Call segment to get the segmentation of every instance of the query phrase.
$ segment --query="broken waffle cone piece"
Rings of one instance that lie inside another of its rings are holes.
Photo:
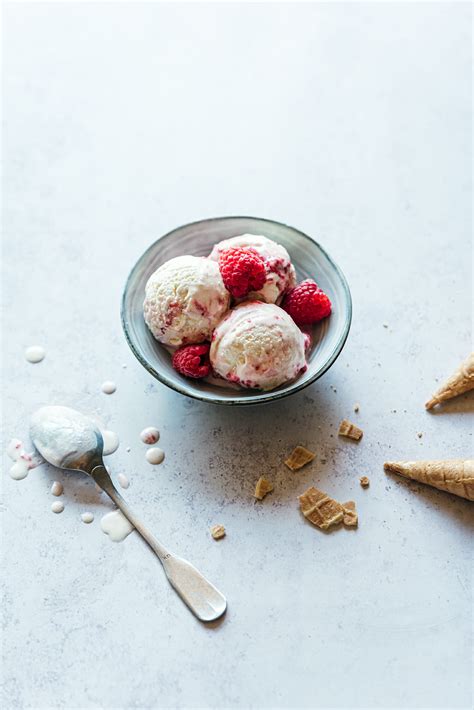
[[[341,436],[347,437],[356,440],[360,440],[363,434],[363,430],[358,427],[347,420],[343,419],[340,424],[339,428],[338,433]]]
[[[316,454],[308,450],[302,446],[297,446],[292,452],[288,458],[284,463],[285,463],[288,468],[293,471],[297,470],[301,468],[314,459]]]
[[[343,523],[348,527],[356,527],[358,524],[358,516],[356,510],[356,505],[354,501],[348,501],[342,504],[344,516],[343,517]]]
[[[323,492],[313,487],[309,487],[299,498],[301,510],[303,514],[308,520],[321,529],[326,530],[332,526],[336,525],[342,521],[344,517],[344,510],[342,505]]]
[[[453,460],[418,461],[396,462],[386,462],[384,466],[385,472],[396,473],[408,478],[434,487],[440,490],[449,492],[474,502],[474,460],[453,459]]]
[[[269,481],[262,477],[260,477],[256,485],[255,489],[254,496],[257,500],[261,500],[269,493],[274,490],[273,486]]]
[[[216,540],[223,538],[226,534],[226,532],[224,526],[220,524],[219,524],[212,526],[210,530],[211,534],[212,537]]]
[[[428,411],[438,404],[471,390],[474,389],[474,351],[467,358],[451,376],[424,405]]]

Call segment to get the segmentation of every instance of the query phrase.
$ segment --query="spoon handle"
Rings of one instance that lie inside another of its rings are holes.
[[[220,617],[226,611],[226,602],[225,598],[195,567],[185,560],[172,554],[150,533],[136,516],[116,489],[105,467],[101,465],[94,468],[90,474],[97,484],[112,500],[137,530],[160,560],[171,585],[194,614],[202,621],[211,621]]]
[[[97,466],[91,473],[92,477],[95,481],[107,494],[122,512],[148,544],[163,563],[170,554],[159,542],[145,527],[135,515],[124,499],[116,489],[106,469],[102,466]]]

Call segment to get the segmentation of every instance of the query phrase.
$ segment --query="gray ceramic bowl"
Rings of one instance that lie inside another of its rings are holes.
[[[166,385],[180,393],[207,402],[231,405],[249,405],[273,401],[287,396],[303,389],[320,377],[334,362],[344,346],[351,324],[352,304],[348,284],[340,269],[320,245],[307,235],[289,226],[269,220],[249,217],[223,217],[196,222],[182,226],[163,236],[148,248],[132,269],[126,284],[122,301],[122,324],[128,344],[140,363],[156,378]],[[216,242],[245,233],[251,233],[263,235],[283,245],[289,253],[296,270],[298,279],[313,278],[330,297],[333,307],[332,314],[314,328],[313,346],[309,354],[307,371],[292,382],[269,392],[231,389],[202,381],[196,381],[183,377],[172,368],[170,354],[152,336],[144,321],[142,309],[145,293],[145,286],[150,275],[163,263],[173,257],[185,254],[207,256]]]

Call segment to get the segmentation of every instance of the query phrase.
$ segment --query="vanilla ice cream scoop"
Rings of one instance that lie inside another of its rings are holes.
[[[278,303],[285,292],[296,284],[296,275],[287,250],[282,246],[264,236],[251,234],[243,234],[220,242],[215,245],[210,255],[211,260],[218,261],[220,252],[233,247],[251,247],[260,255],[265,264],[267,274],[264,286],[258,291],[249,293],[246,299],[256,299],[271,303]]]
[[[276,305],[255,301],[243,303],[232,309],[216,328],[213,334],[210,351],[210,358],[214,371],[223,378],[244,387],[271,390],[286,382],[293,380],[297,375],[306,369],[305,352],[306,338],[288,314]]]
[[[217,263],[203,257],[185,255],[173,258],[163,264],[150,276],[145,289],[146,296],[143,307],[145,321],[155,338],[163,344],[173,347],[209,340],[215,327],[229,308],[230,296],[224,285]]]

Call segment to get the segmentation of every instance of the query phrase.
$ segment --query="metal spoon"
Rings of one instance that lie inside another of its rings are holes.
[[[144,539],[160,560],[170,583],[182,599],[196,616],[203,621],[211,621],[220,617],[226,611],[226,599],[193,565],[169,552],[165,548],[141,523],[116,489],[103,463],[103,440],[101,432],[91,419],[73,409],[60,406],[47,406],[38,410],[31,418],[30,429],[31,438],[36,448],[46,461],[59,468],[82,471],[90,475],[98,485],[109,496]]]

